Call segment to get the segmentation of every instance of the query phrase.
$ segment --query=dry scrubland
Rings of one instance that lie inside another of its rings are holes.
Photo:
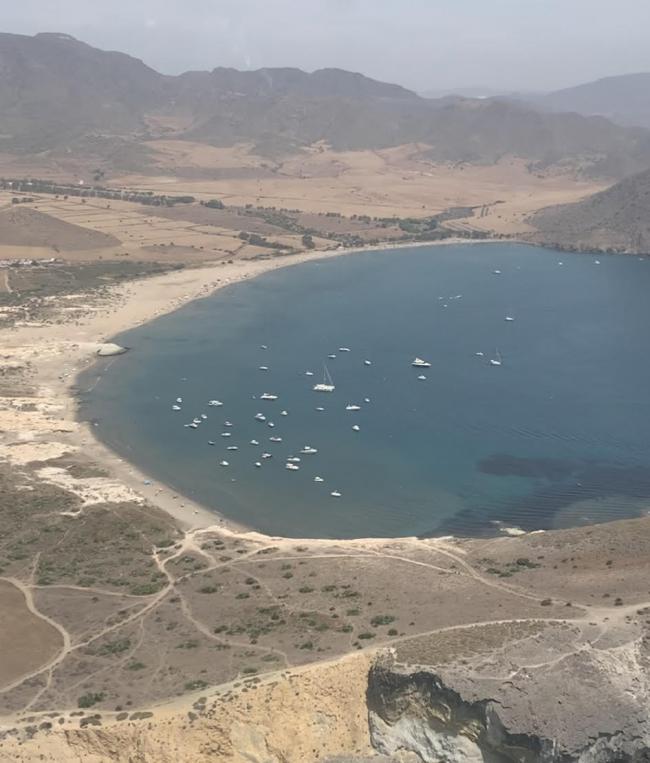
[[[12,194],[0,193],[0,257],[58,261],[0,269],[0,622],[0,760],[303,761],[351,753],[371,755],[365,698],[369,663],[376,649],[391,646],[398,661],[507,675],[552,665],[596,648],[604,666],[613,665],[623,647],[636,650],[626,669],[632,671],[645,660],[646,607],[650,602],[646,542],[650,520],[488,541],[420,540],[296,541],[239,531],[160,485],[146,485],[142,475],[95,443],[89,428],[75,419],[74,376],[92,361],[99,344],[119,332],[229,283],[325,253],[303,252],[302,228],[318,229],[316,249],[337,246],[347,237],[391,241],[405,234],[398,225],[352,219],[352,215],[426,217],[457,207],[477,207],[474,217],[441,222],[451,230],[469,226],[494,233],[522,233],[527,212],[554,201],[577,199],[594,188],[562,176],[537,177],[515,162],[488,167],[426,165],[406,149],[338,155],[320,148],[273,166],[247,154],[170,142],[156,143],[159,176],[118,178],[120,185],[224,200],[223,211],[194,204],[155,209],[134,203],[33,194],[34,201],[11,205]],[[292,208],[290,232],[259,206]],[[241,230],[264,237],[265,245],[252,245],[238,236]],[[192,168],[215,177],[194,179]],[[290,730],[297,722],[305,732],[298,737]]]

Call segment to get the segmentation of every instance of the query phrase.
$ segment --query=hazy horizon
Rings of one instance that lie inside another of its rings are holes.
[[[607,76],[650,70],[650,55],[645,32],[650,20],[650,4],[641,0],[622,0],[614,6],[609,0],[533,0],[524,7],[520,0],[494,0],[488,5],[478,0],[457,0],[454,4],[441,0],[410,0],[411,12],[388,0],[313,0],[309,4],[288,0],[171,0],[163,7],[154,0],[115,0],[111,3],[60,0],[54,5],[44,0],[25,0],[4,10],[3,31],[30,35],[43,31],[67,33],[94,46],[130,53],[161,72],[174,75],[187,70],[230,66],[241,69],[293,66],[311,71],[318,68],[339,67],[421,91],[484,88],[495,90],[543,91],[566,87]]]

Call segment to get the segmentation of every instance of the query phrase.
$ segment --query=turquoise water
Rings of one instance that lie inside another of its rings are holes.
[[[267,533],[298,537],[348,537],[443,534],[474,535],[498,534],[507,526],[528,530],[576,525],[642,514],[650,504],[650,261],[632,257],[575,255],[510,244],[409,248],[359,254],[282,269],[234,286],[116,338],[133,351],[97,365],[79,380],[83,417],[93,420],[101,440],[156,478],[233,519]],[[325,361],[337,387],[332,394],[315,393],[311,385],[321,380]],[[432,362],[424,372],[410,367],[416,354]],[[299,471],[288,471],[284,465],[291,454],[302,458]],[[273,430],[253,417],[259,411],[275,422]],[[183,426],[202,414],[208,415],[196,430]],[[258,400],[263,391],[279,395],[278,401]],[[298,453],[307,443],[319,451],[313,456]],[[498,351],[503,361],[500,368],[487,363]],[[262,450],[274,454],[256,469]],[[176,398],[183,397],[182,411],[171,411]],[[207,406],[211,398],[225,402],[221,409]],[[362,405],[358,413],[344,410],[347,403]],[[269,443],[269,436],[282,436],[282,443]]]

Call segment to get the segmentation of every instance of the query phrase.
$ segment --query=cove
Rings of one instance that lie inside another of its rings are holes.
[[[97,438],[155,479],[243,524],[274,536],[333,538],[422,535],[496,535],[510,528],[533,530],[581,525],[644,514],[650,498],[650,359],[647,336],[650,325],[650,261],[633,257],[560,253],[508,242],[411,248],[358,253],[276,270],[227,288],[114,339],[132,351],[94,366],[79,377],[81,417],[93,421]],[[322,380],[325,363],[335,385],[334,393],[315,393],[312,386]],[[423,370],[410,366],[416,355],[432,364]],[[285,469],[289,457],[301,458],[297,470]],[[277,400],[260,400],[264,391],[277,396]],[[309,444],[316,454],[299,454]],[[200,419],[196,429],[184,425]]]

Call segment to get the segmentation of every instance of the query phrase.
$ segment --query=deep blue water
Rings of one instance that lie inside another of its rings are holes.
[[[502,526],[537,529],[576,525],[642,514],[650,504],[650,261],[633,257],[566,254],[508,243],[407,249],[365,253],[291,267],[233,286],[115,339],[133,350],[119,358],[97,364],[80,379],[83,416],[96,421],[98,437],[155,478],[240,522],[265,532],[297,537],[349,537],[436,534],[481,535],[499,533]],[[321,379],[325,360],[337,386],[333,394],[317,394],[311,386]],[[308,443],[319,453],[301,456],[300,471],[285,470],[286,458]],[[422,382],[410,362],[417,354],[433,363]],[[182,426],[204,412],[208,417],[196,431]],[[273,430],[253,418],[259,410],[276,423]],[[253,399],[265,391],[280,395],[276,402]],[[504,361],[499,368],[486,362],[498,351]],[[255,469],[263,449],[275,455]],[[182,412],[171,411],[176,397],[183,397]],[[362,404],[360,412],[346,412],[346,403]],[[222,409],[207,406],[213,397],[224,402]],[[280,445],[267,441],[273,434],[284,438]]]

